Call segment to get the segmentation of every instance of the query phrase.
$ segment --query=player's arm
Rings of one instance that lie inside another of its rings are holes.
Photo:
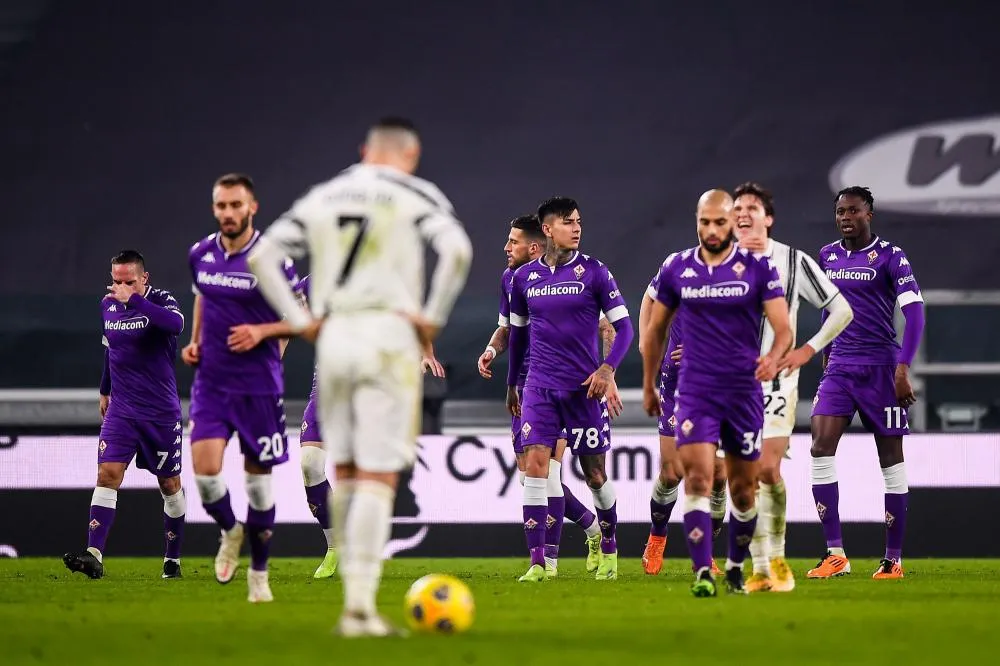
[[[607,392],[613,381],[615,372],[627,353],[633,339],[634,333],[626,304],[614,279],[607,267],[604,266],[598,279],[597,298],[600,310],[606,313],[606,318],[617,334],[603,362],[583,383],[588,389],[588,397],[605,397]]]
[[[286,214],[273,223],[259,240],[247,261],[251,270],[258,279],[259,288],[273,310],[283,315],[292,333],[298,335],[309,329],[314,328],[313,318],[300,304],[289,278],[290,258],[302,259],[307,255],[308,247],[306,237],[305,223],[287,212]]]
[[[825,350],[832,341],[850,324],[854,317],[853,311],[845,298],[826,276],[812,258],[803,253],[799,253],[800,293],[805,300],[822,311],[821,327],[811,339],[799,348],[786,355],[779,363],[779,371],[784,370],[794,371],[809,361],[817,352]]]
[[[99,390],[99,407],[102,418],[105,416],[109,404],[112,387],[110,367],[110,353],[106,337],[102,341],[105,347],[103,367]]]
[[[507,406],[509,411],[516,416],[520,416],[520,400],[516,390],[530,340],[529,317],[529,312],[523,290],[516,275],[515,276],[510,298],[509,356],[508,360],[507,391]]]
[[[482,377],[488,379],[492,378],[492,371],[490,367],[493,361],[504,352],[507,347],[509,336],[510,297],[506,290],[505,282],[502,278],[500,285],[498,325],[487,346],[478,359],[477,366],[479,372]]]
[[[903,336],[895,374],[896,394],[901,406],[907,408],[917,400],[909,378],[909,371],[919,347],[925,325],[925,311],[923,298],[908,259],[899,247],[893,246],[893,255],[890,260],[889,273],[896,292],[896,302],[899,306],[905,320]]]
[[[418,219],[416,223],[420,237],[436,252],[438,259],[431,280],[430,287],[421,317],[425,327],[422,333],[432,340],[438,330],[445,324],[457,298],[464,287],[469,270],[473,254],[471,242],[458,220],[442,208]],[[418,332],[422,332],[419,325]]]
[[[640,353],[643,365],[643,403],[645,411],[651,416],[660,416],[660,406],[656,386],[666,349],[667,338],[670,322],[674,313],[673,308],[667,305],[664,301],[672,302],[668,299],[662,300],[658,297],[649,301],[646,310],[645,325],[640,336]]]
[[[606,359],[610,354],[617,336],[617,331],[613,325],[609,322],[603,311],[599,320],[599,334],[602,341],[602,357]]]
[[[127,304],[148,318],[150,325],[173,335],[179,335],[183,330],[185,321],[176,301],[172,295],[167,295],[164,300],[164,305],[160,305],[146,298],[142,294],[134,293],[128,299]]]
[[[771,349],[763,356],[758,359],[755,375],[759,381],[772,381],[777,374],[779,360],[788,353],[793,341],[793,334],[791,330],[788,305],[778,272],[771,259],[759,259],[757,276],[764,313],[774,332],[774,339]]]

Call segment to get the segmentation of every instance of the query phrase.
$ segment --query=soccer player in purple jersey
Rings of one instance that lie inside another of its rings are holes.
[[[258,281],[247,264],[247,257],[260,235],[252,225],[258,207],[252,179],[242,174],[230,174],[217,179],[212,192],[214,213],[220,230],[192,246],[188,256],[196,293],[191,343],[181,353],[185,362],[197,367],[191,396],[190,419],[193,464],[202,504],[222,530],[221,544],[215,560],[216,579],[221,583],[230,583],[239,565],[239,554],[245,531],[249,533],[251,564],[248,574],[248,600],[253,603],[273,601],[267,569],[275,516],[271,477],[271,467],[287,461],[280,342],[267,339],[243,354],[230,351],[228,340],[234,326],[246,323],[270,323],[281,319],[257,288]],[[249,506],[245,526],[235,518],[227,485],[221,475],[225,446],[234,432],[238,437],[243,455]],[[291,259],[284,262],[284,277],[295,286],[298,281]]]
[[[839,490],[834,459],[839,441],[857,411],[866,429],[873,434],[885,485],[886,552],[873,576],[877,579],[902,579],[902,548],[908,500],[908,489],[903,452],[903,438],[908,432],[907,410],[916,400],[908,372],[917,350],[924,326],[923,300],[910,263],[902,249],[872,234],[871,224],[876,209],[871,191],[857,185],[839,191],[835,199],[835,217],[843,240],[823,247],[818,258],[821,268],[849,302],[855,317],[824,355],[825,370],[815,397],[812,415],[812,491],[825,536],[827,553],[817,566],[807,573],[808,578],[827,578],[850,573],[850,564],[844,551],[839,514]],[[895,305],[899,305],[906,322],[901,346],[897,344],[893,318]]]
[[[563,435],[557,442],[550,462],[548,481],[548,514],[546,520],[545,555],[545,568],[548,579],[557,576],[559,548],[564,517],[584,528],[588,549],[585,568],[589,572],[595,572],[599,565],[601,533],[594,514],[585,507],[561,480],[561,462],[568,442]],[[498,326],[478,361],[479,374],[486,379],[492,378],[491,363],[507,349],[510,330],[510,292],[515,270],[526,263],[536,260],[543,254],[546,240],[537,217],[533,214],[514,218],[504,249],[507,256],[507,268],[501,278]],[[520,417],[512,414],[512,442],[522,485],[524,481],[525,459],[522,442]],[[602,312],[599,322],[599,333],[603,343],[603,356],[607,357],[615,338],[615,331]],[[608,418],[617,417],[621,409],[621,400],[615,384],[608,391],[609,398],[605,411],[609,411]],[[518,393],[523,392],[529,361],[526,357],[518,382]]]
[[[514,273],[510,302],[510,351],[507,404],[512,413],[520,416],[525,462],[523,517],[527,542],[531,555],[531,565],[520,581],[545,581],[544,541],[548,507],[547,480],[551,455],[564,428],[591,490],[602,535],[596,580],[616,580],[618,567],[615,536],[617,520],[615,490],[605,471],[605,454],[610,448],[609,428],[605,430],[603,399],[613,384],[614,373],[629,348],[633,334],[626,304],[607,265],[578,251],[582,229],[579,208],[575,200],[558,196],[540,204],[537,215],[548,242],[544,256],[525,264]],[[603,364],[599,359],[595,331],[602,310],[618,334]],[[517,387],[529,344],[531,359],[522,395]]]
[[[331,578],[336,571],[338,561],[330,508],[332,493],[330,484],[326,474],[327,458],[323,443],[318,416],[317,391],[317,376],[314,370],[309,398],[303,414],[300,439],[300,463],[308,507],[322,528],[327,544],[327,553],[314,574],[315,579]],[[287,320],[263,324],[242,324],[233,328],[228,339],[229,349],[234,352],[241,353],[249,351],[266,339],[286,340],[297,335]],[[441,378],[445,376],[444,368],[434,356],[432,346],[428,344],[422,363],[422,368]],[[308,304],[310,276],[306,275],[297,285],[303,297],[303,306]]]
[[[186,503],[180,480],[182,427],[174,364],[177,353],[177,336],[184,328],[184,318],[170,292],[149,286],[142,255],[136,250],[124,250],[111,260],[112,283],[101,303],[103,313],[105,357],[100,389],[100,408],[102,424],[98,448],[98,474],[90,512],[88,547],[85,551],[65,554],[63,560],[67,568],[96,579],[104,576],[103,552],[116,513],[117,495],[126,469],[134,457],[138,466],[156,475],[163,499],[165,550],[162,578],[181,578],[180,561]]]
[[[683,347],[681,318],[678,313],[670,323],[666,353],[660,371],[658,390],[662,413],[658,419],[658,428],[661,459],[659,473],[652,490],[650,502],[650,532],[642,557],[643,571],[649,575],[657,575],[662,569],[663,559],[667,538],[668,524],[677,499],[679,485],[683,475],[683,468],[677,455],[676,436],[676,419],[673,412],[678,373]],[[710,497],[710,514],[712,519],[713,539],[718,537],[724,520],[727,500],[724,459],[717,456],[714,462],[712,491]],[[651,281],[642,300],[639,317],[639,335],[641,348],[643,337],[643,332],[648,324],[650,311],[659,287],[659,271]],[[714,576],[723,574],[712,557],[711,571]]]
[[[725,452],[732,508],[730,513],[728,554],[725,577],[729,592],[746,594],[741,571],[755,527],[757,514],[754,500],[757,481],[763,421],[763,399],[760,381],[774,379],[779,361],[791,344],[788,310],[777,271],[770,262],[734,245],[733,197],[721,190],[710,190],[699,199],[697,211],[698,246],[669,256],[660,269],[659,286],[642,339],[644,409],[652,416],[662,415],[656,385],[664,357],[666,337],[671,317],[680,307],[686,334],[675,399],[678,454],[684,469],[686,501],[684,527],[696,574],[691,590],[695,596],[716,596],[716,585],[710,569],[712,542],[709,497],[716,446]],[[759,336],[763,313],[775,331],[774,345],[767,355],[760,355]]]

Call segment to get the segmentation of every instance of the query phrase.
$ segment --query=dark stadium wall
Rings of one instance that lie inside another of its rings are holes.
[[[258,222],[264,227],[312,183],[325,179],[353,160],[367,124],[382,113],[407,113],[421,126],[427,149],[421,172],[449,194],[473,239],[476,255],[469,285],[439,348],[455,364],[452,386],[467,396],[490,391],[476,376],[471,362],[492,331],[506,222],[554,192],[579,197],[585,226],[584,247],[611,266],[634,311],[651,272],[668,252],[693,244],[692,207],[702,190],[757,179],[775,191],[779,237],[812,252],[834,239],[831,192],[846,179],[873,186],[878,204],[877,231],[906,249],[923,288],[1000,287],[992,259],[1000,248],[995,222],[1000,204],[1000,163],[997,159],[1000,92],[994,82],[1000,47],[993,30],[1000,8],[985,3],[945,14],[932,4],[870,3],[854,11],[835,3],[772,2],[748,24],[745,4],[552,2],[411,3],[398,0],[302,5],[250,1],[201,3],[197,12],[175,5],[57,3],[0,85],[0,190],[3,231],[18,240],[0,246],[0,344],[5,384],[90,385],[99,362],[96,300],[102,295],[109,257],[124,245],[145,250],[154,283],[181,295],[190,292],[185,257],[191,243],[213,231],[208,186],[222,171],[243,170],[256,177],[262,206]],[[996,342],[984,339],[971,345],[975,353],[1000,354]],[[308,376],[308,358],[293,356],[297,381]],[[636,377],[639,358],[633,353],[623,368],[623,378]]]

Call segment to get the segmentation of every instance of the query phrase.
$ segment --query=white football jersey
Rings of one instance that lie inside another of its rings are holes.
[[[811,257],[807,254],[773,239],[768,239],[768,246],[763,255],[769,257],[778,271],[788,304],[790,325],[793,336],[792,348],[794,348],[797,328],[797,317],[800,301],[804,299],[818,309],[824,309],[839,292]],[[762,320],[761,343],[761,354],[769,353],[774,341],[774,331],[765,316]]]
[[[268,229],[265,237],[294,258],[311,257],[309,303],[314,317],[375,310],[421,314],[433,323],[443,325],[463,285],[471,256],[471,243],[455,216],[451,203],[434,184],[385,165],[355,164],[327,182],[313,187]],[[424,306],[424,243],[430,243],[440,256],[428,304]]]

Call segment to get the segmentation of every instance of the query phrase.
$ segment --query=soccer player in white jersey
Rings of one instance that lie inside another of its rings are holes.
[[[785,559],[785,543],[787,499],[785,485],[781,475],[781,462],[788,448],[795,421],[798,392],[799,367],[830,343],[853,320],[853,313],[848,303],[809,255],[771,238],[775,212],[772,194],[757,183],[747,181],[734,190],[737,234],[740,246],[771,259],[778,271],[788,304],[790,325],[794,343],[798,309],[802,299],[826,313],[825,321],[814,337],[782,360],[782,367],[788,368],[772,381],[762,384],[765,414],[758,493],[759,518],[750,548],[754,572],[745,584],[748,592],[769,591],[791,592],[795,585],[794,575]],[[766,318],[762,322],[761,352],[771,349],[775,333]]]
[[[346,602],[337,629],[342,636],[386,636],[398,633],[376,610],[376,597],[382,570],[382,554],[390,533],[393,505],[399,473],[414,464],[419,421],[421,348],[438,334],[465,282],[472,256],[472,247],[447,198],[431,183],[413,176],[422,150],[417,132],[410,120],[387,117],[370,128],[360,162],[327,182],[312,188],[269,228],[251,257],[251,266],[267,299],[286,313],[291,328],[316,344],[322,439],[335,466],[333,521]],[[295,258],[311,257],[310,313],[302,309],[281,275],[281,258],[286,254]],[[424,242],[439,254],[428,296],[424,303]]]

